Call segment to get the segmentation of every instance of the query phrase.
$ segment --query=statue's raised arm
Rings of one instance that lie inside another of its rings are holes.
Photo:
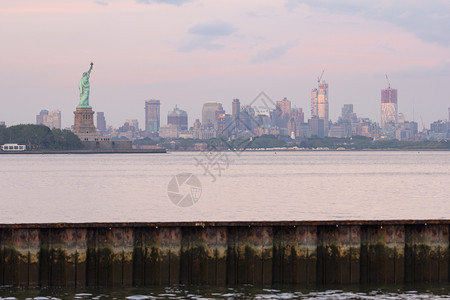
[[[93,66],[93,62],[91,62],[90,65],[88,72],[84,72],[82,77],[80,80],[79,85],[80,97],[80,101],[78,107],[90,107],[89,103],[90,83],[89,82],[90,74],[92,70]]]
[[[93,61],[92,63],[91,61],[90,66],[88,73],[90,76],[91,71],[93,67]]]

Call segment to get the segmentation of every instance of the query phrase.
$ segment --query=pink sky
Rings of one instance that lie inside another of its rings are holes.
[[[450,82],[450,38],[442,30],[450,26],[450,5],[443,1],[422,4],[405,1],[375,5],[368,1],[339,1],[340,7],[332,0],[306,1],[165,1],[176,4],[162,4],[158,1],[113,0],[91,1],[64,1],[2,0],[0,7],[0,37],[3,42],[0,48],[0,79],[2,90],[0,120],[10,125],[21,123],[34,123],[36,114],[42,109],[61,109],[64,127],[72,126],[74,109],[78,102],[78,82],[92,59],[95,63],[91,78],[91,104],[95,111],[104,111],[108,124],[118,127],[127,119],[137,119],[144,125],[144,101],[151,98],[161,99],[161,122],[166,123],[166,113],[176,104],[189,113],[189,123],[200,117],[202,103],[206,101],[223,101],[226,110],[230,111],[232,98],[239,98],[243,104],[248,103],[262,90],[276,101],[286,96],[309,117],[310,90],[315,87],[318,74],[325,68],[324,78],[330,85],[330,119],[337,120],[343,104],[352,103],[358,116],[371,118],[379,123],[380,90],[386,86],[385,73],[389,75],[392,87],[399,89],[399,110],[410,120],[423,118],[426,124],[436,120],[449,118],[450,95],[445,88]]]

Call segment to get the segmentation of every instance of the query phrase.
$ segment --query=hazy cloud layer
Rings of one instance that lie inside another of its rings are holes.
[[[291,10],[297,9],[305,5],[319,12],[331,14],[356,15],[366,18],[381,21],[392,23],[399,26],[405,30],[412,32],[425,42],[433,42],[447,46],[450,46],[450,36],[447,29],[450,28],[450,1],[443,0],[423,1],[400,0],[394,1],[347,0],[338,1],[330,0],[287,0],[286,7]]]
[[[146,4],[158,3],[163,4],[168,4],[173,5],[180,6],[184,4],[193,1],[191,0],[135,0],[139,3]]]
[[[412,66],[396,73],[395,75],[407,78],[419,78],[446,77],[450,77],[450,62],[443,61],[437,65],[426,67],[428,66]]]
[[[210,36],[214,37],[219,36],[226,36],[231,34],[235,32],[236,30],[232,25],[226,22],[222,21],[214,21],[210,22],[196,25],[192,27],[188,30],[189,33],[199,35],[206,36]]]
[[[0,80],[3,84],[4,99],[0,101],[7,109],[0,112],[0,119],[8,125],[33,122],[41,109],[61,109],[63,128],[73,125],[73,111],[78,102],[78,82],[92,60],[95,64],[91,80],[91,99],[96,111],[104,111],[109,124],[118,127],[127,119],[138,119],[142,125],[144,118],[143,101],[150,98],[161,99],[161,116],[177,104],[188,112],[190,121],[200,116],[203,101],[223,101],[225,110],[231,111],[231,99],[240,98],[242,103],[249,103],[262,89],[276,100],[286,97],[306,112],[305,118],[309,118],[310,94],[322,69],[326,69],[324,78],[330,85],[330,119],[337,120],[342,104],[353,103],[357,114],[378,121],[380,89],[386,87],[385,74],[389,74],[392,86],[399,89],[399,109],[411,121],[413,103],[426,124],[448,117],[449,98],[441,90],[448,84],[450,73],[448,22],[450,11],[449,3],[441,1],[395,0],[370,1],[330,0],[250,0],[246,1],[126,0],[0,0],[0,29],[0,39],[4,42],[0,48]]]
[[[100,5],[105,6],[107,6],[109,3],[105,1],[97,0],[95,2]]]
[[[219,20],[198,24],[188,29],[188,33],[193,36],[189,41],[183,44],[178,49],[183,52],[189,52],[193,51],[197,49],[204,49],[212,51],[217,50],[223,48],[222,44],[216,42],[216,39],[234,34],[236,30],[231,24],[220,20]]]
[[[260,50],[256,56],[252,58],[250,62],[253,63],[260,63],[269,61],[277,59],[281,57],[287,53],[294,45],[290,44],[287,45],[279,46],[272,47],[268,49],[264,49]]]

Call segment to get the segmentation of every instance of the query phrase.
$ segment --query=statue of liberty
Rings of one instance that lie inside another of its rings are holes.
[[[89,101],[90,85],[89,80],[91,71],[93,67],[93,62],[90,63],[90,68],[88,72],[84,72],[82,78],[81,78],[79,83],[80,99],[79,105],[76,107],[80,107],[91,108],[91,106],[89,106]]]

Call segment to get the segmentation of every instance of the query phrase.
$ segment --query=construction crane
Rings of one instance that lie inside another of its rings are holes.
[[[389,75],[385,74],[388,85],[389,90],[391,87],[390,86],[390,82],[388,78],[388,76]]]
[[[321,80],[323,76],[325,70],[323,69],[321,74],[318,78],[317,82],[320,83]]]
[[[422,116],[420,116],[421,121],[422,125],[422,132],[425,132],[426,131]]]

